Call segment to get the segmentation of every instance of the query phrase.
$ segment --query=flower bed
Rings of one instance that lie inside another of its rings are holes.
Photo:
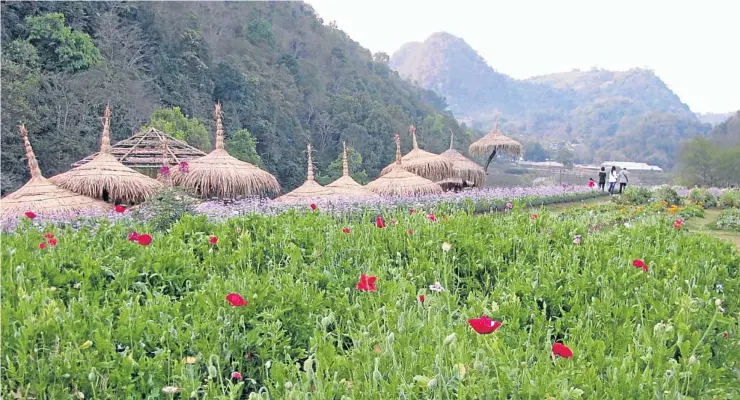
[[[715,223],[715,227],[721,230],[725,230],[740,231],[740,209],[727,209],[722,211]]]

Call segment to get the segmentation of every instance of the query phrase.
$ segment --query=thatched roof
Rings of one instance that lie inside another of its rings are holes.
[[[204,152],[155,128],[149,128],[111,146],[109,152],[121,163],[132,168],[159,168],[161,164],[161,146],[163,141],[168,149],[166,154],[168,165],[176,165],[183,161],[189,162],[206,155]],[[72,164],[73,168],[86,164],[96,157],[100,153],[96,153]]]
[[[453,145],[454,135],[451,130],[450,148],[441,154],[440,157],[447,159],[453,164],[453,172],[451,176],[436,182],[445,188],[445,186],[469,186],[480,187],[484,186],[486,177],[484,169],[476,163],[465,157],[460,153],[453,149]]]
[[[326,186],[326,187],[331,189],[336,195],[351,197],[373,197],[377,195],[358,183],[350,176],[347,155],[346,143],[343,143],[343,152],[342,156],[343,168],[343,173],[341,177]]]
[[[34,153],[27,135],[25,127],[21,125],[19,129],[23,140],[31,178],[24,186],[0,200],[0,214],[3,218],[23,215],[30,210],[38,215],[49,214],[56,214],[91,210],[106,211],[112,207],[108,204],[85,196],[79,195],[55,185],[42,176]]]
[[[224,137],[221,119],[221,105],[216,103],[214,117],[216,121],[216,142],[215,149],[206,156],[188,162],[188,173],[180,172],[179,168],[170,169],[175,184],[191,189],[199,196],[209,198],[229,199],[244,196],[259,196],[279,193],[280,185],[273,175],[249,163],[237,159],[228,154],[224,147]]]
[[[395,135],[396,147],[396,163],[390,166],[390,171],[371,182],[366,185],[367,189],[382,196],[403,196],[412,195],[435,194],[442,193],[442,188],[437,184],[432,181],[405,170],[402,161],[400,146],[400,135]]]
[[[448,160],[437,155],[423,150],[418,147],[415,127],[411,124],[409,131],[412,137],[412,141],[413,147],[411,151],[402,157],[403,164],[403,168],[408,171],[425,178],[432,180],[437,180],[444,179],[452,174],[452,163]],[[395,162],[385,168],[381,172],[381,176],[392,171],[394,168]]]
[[[106,106],[103,122],[103,130],[100,153],[89,162],[64,173],[51,178],[52,183],[77,193],[95,198],[124,203],[139,203],[153,196],[162,187],[160,183],[120,163],[110,152],[110,107]]]
[[[484,156],[496,151],[496,152],[501,151],[521,156],[522,152],[522,147],[521,143],[502,134],[500,130],[498,120],[496,122],[495,128],[482,138],[473,143],[469,147],[469,152],[475,155]]]
[[[321,186],[314,179],[311,150],[311,146],[309,143],[307,146],[308,155],[307,172],[307,179],[302,185],[290,192],[276,199],[275,201],[283,203],[307,203],[322,199],[325,199],[336,194],[334,190]]]

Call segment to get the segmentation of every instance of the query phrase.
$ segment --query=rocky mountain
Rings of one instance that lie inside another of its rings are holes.
[[[707,133],[712,126],[702,123],[690,109],[653,71],[642,69],[623,71],[594,70],[586,71],[575,70],[518,80],[496,71],[473,49],[462,39],[446,33],[435,33],[422,43],[417,42],[407,43],[392,56],[389,65],[403,77],[445,97],[451,111],[461,120],[471,122],[474,127],[488,130],[496,118],[501,118],[504,130],[515,136],[547,142],[568,141],[581,144],[577,161],[587,162],[618,158],[655,163],[667,168],[673,166],[679,142],[686,138]]]

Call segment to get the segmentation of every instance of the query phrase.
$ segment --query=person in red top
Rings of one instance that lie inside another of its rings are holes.
[[[589,180],[588,184],[589,188],[593,188],[595,187],[595,183],[593,179],[594,178],[589,178]]]

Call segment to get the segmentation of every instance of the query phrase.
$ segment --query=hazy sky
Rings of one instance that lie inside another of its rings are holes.
[[[551,0],[530,1],[458,0],[453,1],[389,0],[360,1],[350,0],[307,0],[327,23],[332,20],[354,40],[374,52],[385,51],[390,55],[406,42],[421,41],[434,32],[445,31],[462,38],[485,58],[495,70],[517,78],[595,67],[620,70],[636,67],[650,67],[694,112],[727,112],[740,110],[740,0],[640,0],[601,1]]]

